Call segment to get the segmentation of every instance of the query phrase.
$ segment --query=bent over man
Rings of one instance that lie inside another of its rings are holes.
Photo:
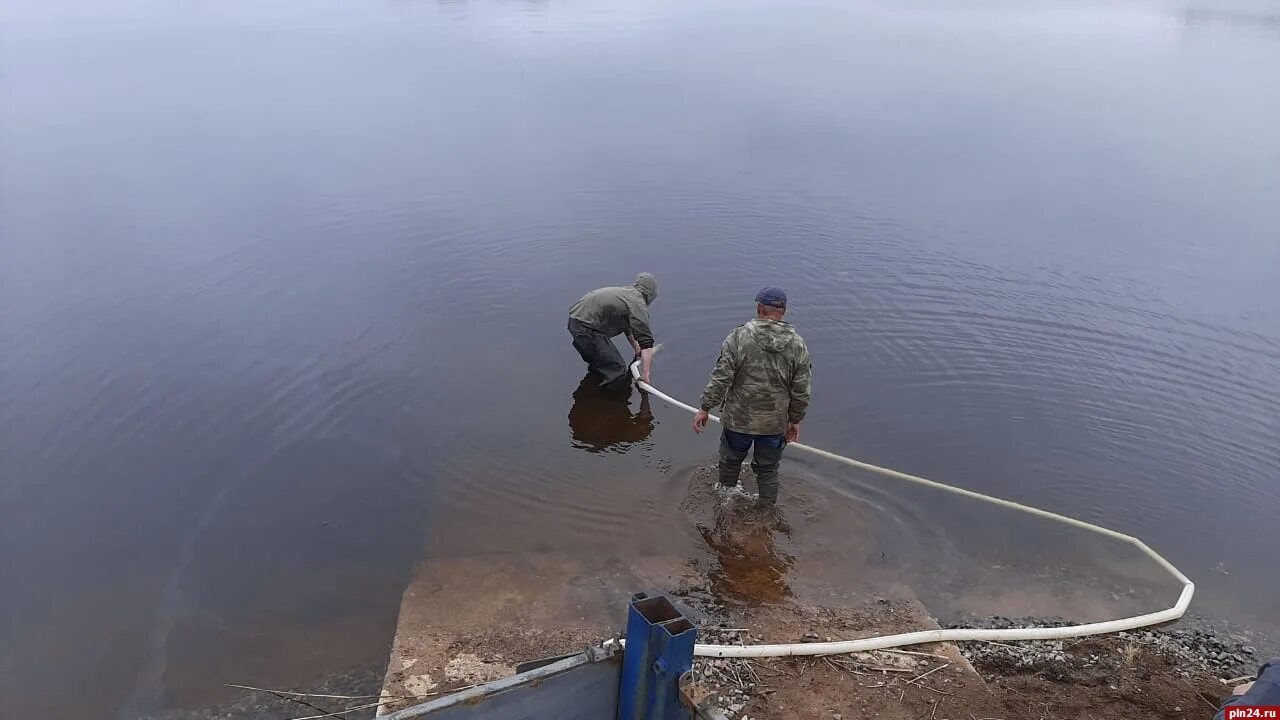
[[[641,379],[648,383],[655,341],[650,327],[648,306],[657,298],[657,285],[655,277],[648,273],[640,273],[632,286],[602,288],[591,291],[572,306],[569,313],[568,328],[574,347],[593,373],[601,378],[600,385],[609,385],[628,376],[628,366],[611,340],[615,336],[625,334],[634,351],[641,358]]]

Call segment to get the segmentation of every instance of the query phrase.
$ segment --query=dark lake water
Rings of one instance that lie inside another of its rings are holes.
[[[802,2],[625,0],[596,2],[11,0],[0,12],[0,702],[0,717],[133,717],[226,700],[225,682],[297,684],[384,662],[406,577],[421,556],[585,547],[658,511],[617,498],[714,457],[714,439],[692,437],[685,414],[655,403],[652,420],[576,392],[583,372],[563,330],[566,308],[585,291],[648,271],[658,276],[656,382],[679,397],[695,398],[727,330],[748,318],[759,286],[782,285],[815,359],[815,396],[804,440],[833,451],[1096,521],[1147,540],[1197,581],[1196,612],[1260,630],[1280,630],[1280,311],[1280,5],[1275,2]],[[1054,549],[1031,524],[925,522],[948,513],[948,498],[877,489],[902,543],[960,572],[983,545],[1019,547],[1050,565]],[[839,492],[863,492],[839,468],[793,462],[787,467]]]

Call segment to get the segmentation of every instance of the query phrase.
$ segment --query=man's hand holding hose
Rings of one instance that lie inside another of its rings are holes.
[[[633,363],[638,359],[640,363],[640,375],[639,380],[646,383],[650,383],[650,373],[652,360],[654,352],[654,348],[640,349],[637,343],[632,338],[633,347],[636,353]]]

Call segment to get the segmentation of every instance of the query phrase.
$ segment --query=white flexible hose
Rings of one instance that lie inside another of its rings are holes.
[[[1041,509],[948,485],[917,476],[863,462],[793,441],[787,445],[854,468],[945,491],[1056,521],[1131,544],[1158,563],[1184,586],[1173,607],[1153,613],[1100,622],[1049,628],[980,629],[976,628],[938,629],[844,641],[740,646],[700,644],[695,646],[695,655],[715,657],[769,657],[841,654],[944,641],[992,641],[1064,639],[1124,631],[1176,620],[1184,614],[1194,594],[1195,584],[1168,561],[1137,538],[1090,523]],[[699,410],[670,396],[650,384],[639,380],[640,374],[638,361],[631,364],[631,371],[641,389],[691,414]],[[713,414],[710,419],[720,422]]]

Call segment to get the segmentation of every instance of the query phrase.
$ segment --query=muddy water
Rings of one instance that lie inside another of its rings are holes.
[[[0,691],[4,713],[132,717],[225,700],[224,682],[294,684],[383,662],[404,582],[419,557],[546,550],[617,554],[675,552],[702,540],[678,512],[690,469],[713,457],[714,439],[692,437],[683,414],[582,395],[580,366],[563,331],[565,308],[584,291],[650,270],[660,278],[658,382],[682,398],[696,396],[722,336],[750,312],[749,297],[764,283],[785,286],[816,361],[816,396],[805,439],[829,449],[1092,519],[1144,537],[1199,581],[1198,611],[1255,625],[1274,623],[1280,588],[1272,557],[1280,511],[1280,205],[1280,39],[1273,5],[1246,1],[1113,3],[663,2],[115,2],[14,2],[0,23],[0,485]],[[1113,550],[947,499],[792,460],[787,471],[860,510],[881,548],[863,554],[887,578],[908,576],[946,606],[1046,606],[1089,573],[1137,576],[1114,594],[1141,593],[1144,569]],[[796,538],[788,585],[796,593],[816,560],[834,584],[863,582],[822,537]],[[1083,592],[1071,612],[1104,612]]]

